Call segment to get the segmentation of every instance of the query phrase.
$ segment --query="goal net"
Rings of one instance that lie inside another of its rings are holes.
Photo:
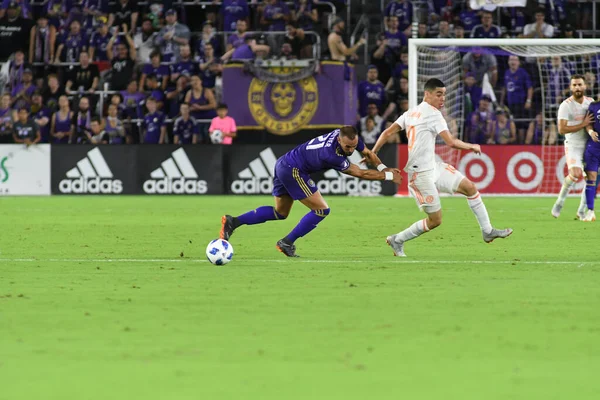
[[[557,194],[567,171],[562,137],[557,133],[557,113],[559,104],[571,95],[569,88],[570,78],[573,74],[585,75],[587,82],[587,96],[597,100],[600,93],[598,83],[600,76],[600,40],[590,39],[410,39],[409,44],[409,107],[415,106],[423,99],[423,87],[426,80],[434,77],[443,80],[447,89],[444,114],[450,129],[458,138],[483,144],[494,137],[496,128],[495,111],[501,107],[502,90],[513,91],[513,86],[504,82],[510,56],[519,56],[520,65],[529,75],[534,90],[532,106],[528,109],[514,104],[510,106],[509,115],[516,124],[518,140],[535,145],[517,154],[519,159],[506,165],[494,165],[489,156],[483,154],[479,162],[473,163],[468,162],[474,157],[442,145],[437,146],[436,152],[440,159],[456,166],[472,180],[483,185],[493,179],[493,169],[513,167],[506,173],[531,193]],[[476,113],[480,100],[485,94],[493,99],[484,113]],[[493,87],[495,76],[483,76],[489,64],[495,61],[497,65],[497,83]],[[476,68],[473,74],[465,75],[466,64]],[[573,187],[573,191],[580,191],[585,183],[581,182]],[[507,103],[505,95],[504,105],[506,110]]]

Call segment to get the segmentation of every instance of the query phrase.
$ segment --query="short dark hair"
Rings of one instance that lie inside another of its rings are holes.
[[[24,111],[28,113],[29,113],[29,109],[25,106],[21,106],[23,107],[19,107],[18,112]]]
[[[161,52],[157,50],[153,50],[150,54],[149,58],[151,59],[157,56],[162,60],[162,56]]]
[[[585,76],[581,74],[576,74],[572,75],[570,80],[580,79],[584,81],[584,83],[587,83],[586,80]]]
[[[436,78],[431,78],[425,83],[424,90],[427,91],[431,92],[435,90],[437,88],[444,88],[445,84],[440,80]]]
[[[227,104],[223,103],[219,103],[216,108],[217,110],[222,109],[226,109],[227,111],[228,107]]]
[[[90,123],[96,122],[97,123],[100,125],[101,125],[101,118],[99,116],[95,116],[91,118]]]
[[[356,131],[355,127],[347,125],[340,127],[340,137],[346,137],[351,140],[354,140],[357,135],[357,131]]]

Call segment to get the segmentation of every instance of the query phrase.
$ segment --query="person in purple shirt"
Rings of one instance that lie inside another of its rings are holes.
[[[32,70],[27,66],[23,71],[22,82],[14,87],[11,92],[11,95],[13,104],[13,108],[17,110],[23,107],[28,107],[31,103],[31,97],[35,91],[36,87],[33,83],[33,74]]]
[[[37,124],[40,129],[41,137],[41,143],[48,143],[50,136],[50,122],[52,114],[51,110],[43,105],[43,97],[40,91],[35,91],[32,96],[31,115],[33,121]]]
[[[329,215],[330,209],[318,189],[310,174],[330,169],[334,169],[348,175],[367,180],[389,180],[399,184],[402,180],[399,169],[387,168],[374,153],[367,148],[354,127],[344,126],[327,134],[318,137],[298,146],[278,159],[275,165],[272,194],[275,198],[275,207],[263,206],[236,217],[226,215],[222,217],[220,239],[229,240],[234,231],[242,225],[252,225],[274,220],[283,220],[287,218],[295,201],[299,201],[310,209],[310,210],[287,236],[277,242],[277,249],[288,257],[298,257],[294,242],[310,232]],[[350,163],[348,159],[356,151],[360,152],[369,164],[376,167],[378,171],[361,169],[358,165]]]
[[[297,23],[299,28],[305,31],[310,31],[314,30],[314,24],[318,22],[319,18],[318,11],[313,3],[313,0],[295,0],[294,10],[293,13],[292,20]]]
[[[376,104],[380,110],[384,108],[385,96],[385,87],[378,79],[378,69],[373,65],[369,65],[367,73],[367,80],[359,83],[358,88],[359,114],[362,118],[367,115],[367,106],[370,102]]]
[[[58,46],[55,57],[56,58],[55,62],[58,63],[62,60],[71,63],[77,63],[79,59],[79,53],[83,50],[88,48],[89,40],[81,30],[81,25],[79,21],[73,20],[70,24],[70,30],[62,35],[59,46]]]
[[[83,23],[84,29],[89,37],[97,26],[97,22],[100,18],[104,18],[108,21],[109,6],[109,0],[80,0],[83,16]]]
[[[100,17],[98,21],[98,30],[92,34],[89,45],[90,53],[90,57],[93,62],[100,61],[109,61],[106,49],[111,37],[107,23],[107,19],[104,17]]]
[[[150,55],[151,63],[145,64],[142,69],[142,72],[139,83],[139,88],[145,91],[145,81],[147,76],[151,74],[156,76],[160,83],[163,90],[166,89],[170,73],[169,72],[169,67],[166,65],[162,65],[162,57],[160,51],[154,50]]]
[[[232,49],[236,49],[245,43],[245,37],[247,30],[247,23],[245,19],[239,19],[236,24],[236,32],[230,35],[227,40],[227,45],[226,50],[229,51]],[[198,52],[201,53],[203,52]]]
[[[265,44],[265,40],[262,35],[259,37],[260,45],[257,41],[256,36],[246,35],[245,38],[245,43],[237,48],[231,50],[224,54],[221,58],[225,62],[229,57],[233,61],[251,60],[256,58],[256,53],[264,53],[268,54],[270,47]]]
[[[526,70],[520,67],[520,61],[518,56],[510,56],[508,60],[509,69],[504,73],[504,83],[500,100],[500,104],[506,104],[514,118],[522,121],[515,121],[518,129],[518,135],[519,143],[524,143],[526,129],[529,121],[525,120],[531,118],[531,113],[533,93],[533,86],[530,76]]]
[[[588,113],[594,115],[594,123],[585,129],[590,137],[587,143],[584,155],[584,159],[586,166],[586,183],[585,194],[588,211],[583,221],[590,222],[596,220],[594,209],[598,183],[597,179],[600,166],[600,141],[599,137],[600,127],[600,102],[594,102],[589,105]]]
[[[470,114],[478,105],[483,93],[481,87],[477,85],[477,84],[474,72],[467,72],[465,75],[465,81],[464,90],[465,96],[469,95],[470,103],[470,107],[465,107],[465,113]]]
[[[189,104],[183,102],[180,106],[180,114],[181,116],[176,119],[173,124],[173,132],[174,144],[196,144],[199,140],[199,132],[198,125],[195,118],[191,117]]]
[[[389,18],[392,16],[397,16],[399,23],[399,29],[402,31],[406,30],[407,28],[411,26],[413,18],[413,7],[409,0],[396,0],[389,3],[386,7],[384,11],[384,22],[387,27],[389,27]]]
[[[289,8],[283,1],[279,0],[267,0],[267,4],[263,11],[261,20],[261,24],[267,26],[267,31],[284,31],[286,22],[289,20],[290,16]]]
[[[207,44],[204,50],[204,54],[199,60],[199,72],[201,76],[202,82],[203,87],[211,89],[215,88],[216,81],[216,77],[223,72],[223,65],[221,59],[215,58],[214,54],[214,50],[211,44]]]
[[[145,98],[144,94],[138,91],[138,86],[137,81],[133,80],[127,85],[127,90],[120,92],[122,98],[123,118],[129,118],[134,119],[141,118],[142,114],[141,108]]]
[[[146,101],[146,106],[148,110],[148,114],[145,115],[143,121],[143,128],[144,132],[143,139],[143,143],[150,144],[164,144],[166,135],[165,115],[161,112],[157,110],[157,104],[155,98],[149,97]]]
[[[498,26],[493,24],[493,20],[492,13],[487,11],[483,11],[481,18],[481,24],[477,25],[472,29],[470,37],[473,38],[487,38],[485,39],[494,38],[501,38],[501,31]]]
[[[388,31],[384,32],[385,38],[387,42],[386,49],[386,53],[398,57],[400,52],[401,48],[408,45],[408,41],[406,37],[403,32],[399,30],[399,25],[398,18],[392,15],[389,19],[388,27],[389,27]]]
[[[477,12],[471,9],[469,0],[468,2],[467,0],[465,8],[462,9],[455,18],[455,24],[458,23],[463,27],[465,32],[471,32],[473,28],[477,25],[478,19]]]
[[[234,31],[236,28],[236,22],[240,19],[247,19],[249,16],[249,10],[247,0],[223,0],[221,7],[221,13],[224,19],[223,30],[227,32]]]
[[[156,100],[157,109],[162,111],[163,109],[165,97],[164,91],[160,88],[159,83],[155,75],[151,74],[147,76],[146,83],[146,87],[149,92],[150,90],[150,97]]]
[[[33,18],[32,9],[31,5],[29,0],[3,0],[0,9],[0,18],[4,17],[5,13],[9,6],[13,4],[17,7],[19,15],[23,18],[28,19]]]
[[[180,110],[180,106],[185,100],[186,95],[188,90],[189,81],[189,77],[186,75],[180,75],[176,82],[174,86],[167,88],[166,95],[166,99],[168,107],[168,114],[169,118],[174,118],[178,115]]]
[[[69,10],[73,7],[73,0],[48,0],[45,6],[45,12],[50,24],[54,26],[57,30],[63,27],[68,15]]]
[[[198,67],[197,63],[192,58],[190,46],[188,44],[180,46],[180,54],[179,61],[175,64],[171,66],[171,71],[170,80],[175,83],[177,79],[181,74],[186,74],[190,76],[198,73]],[[212,49],[212,45],[208,44],[209,45]]]

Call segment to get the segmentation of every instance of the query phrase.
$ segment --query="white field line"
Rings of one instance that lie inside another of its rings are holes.
[[[513,264],[540,265],[552,265],[556,264],[569,265],[576,265],[579,267],[586,265],[595,265],[600,264],[600,261],[588,261],[584,262],[578,261],[525,261],[503,260],[494,261],[490,260],[472,260],[468,261],[448,260],[414,260],[408,259],[396,258],[384,261],[383,263],[405,264],[421,264],[425,263],[432,264]],[[128,259],[124,258],[110,259],[74,259],[66,258],[62,259],[58,258],[39,259],[33,258],[0,258],[0,262],[50,262],[73,263],[208,263],[208,260],[198,259]],[[308,259],[294,260],[284,259],[246,259],[245,262],[276,263],[285,263],[289,264],[298,263],[341,263],[364,264],[375,264],[382,263],[380,259],[375,262],[372,260],[312,260]]]

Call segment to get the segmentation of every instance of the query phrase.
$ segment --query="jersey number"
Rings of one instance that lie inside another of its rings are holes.
[[[408,150],[411,151],[414,145],[416,130],[415,126],[408,126],[407,128],[408,146]]]
[[[324,146],[329,135],[330,134],[325,134],[313,139],[307,144],[306,149],[306,150],[310,150],[317,149],[324,147]]]

